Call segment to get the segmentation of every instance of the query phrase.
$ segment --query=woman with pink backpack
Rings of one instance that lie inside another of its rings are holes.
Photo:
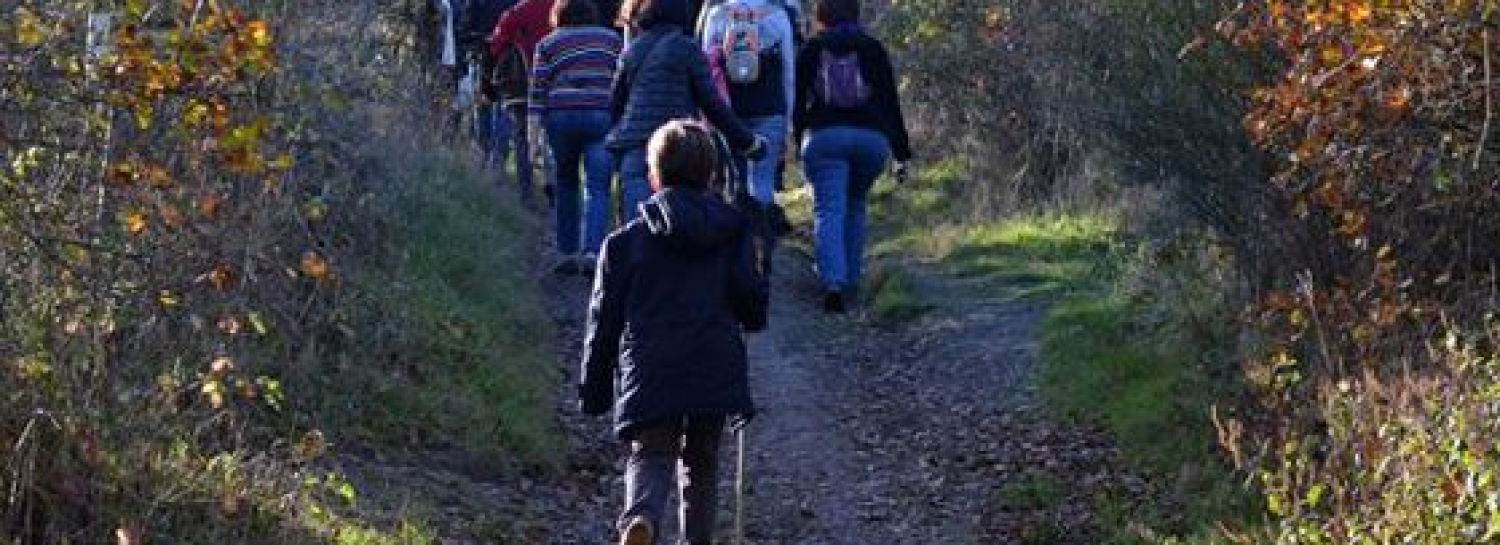
[[[862,274],[869,192],[893,155],[897,180],[903,180],[912,153],[897,92],[896,79],[886,48],[859,25],[860,0],[816,0],[812,9],[816,31],[799,50],[796,63],[796,85],[792,117],[794,138],[800,143],[801,166],[813,189],[815,253],[818,273],[824,289],[823,308],[830,313],[845,313],[855,294]]]

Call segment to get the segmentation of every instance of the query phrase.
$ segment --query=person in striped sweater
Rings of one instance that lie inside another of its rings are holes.
[[[610,182],[614,162],[603,144],[611,122],[609,111],[610,91],[623,41],[616,31],[604,25],[593,0],[556,0],[551,13],[553,31],[541,40],[535,49],[528,104],[531,127],[543,127],[554,162],[554,218],[559,261],[554,270],[560,273],[588,273],[612,222],[610,216]],[[580,219],[580,203],[584,213]]]

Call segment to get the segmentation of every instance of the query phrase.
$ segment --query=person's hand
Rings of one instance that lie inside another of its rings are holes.
[[[895,181],[899,184],[905,184],[909,178],[909,161],[899,161],[893,164],[892,174],[895,176]]]
[[[769,145],[767,140],[764,136],[756,135],[750,146],[742,152],[749,159],[753,161],[758,161],[764,158],[768,151]]]

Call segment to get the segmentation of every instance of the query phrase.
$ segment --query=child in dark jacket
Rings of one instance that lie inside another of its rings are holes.
[[[682,465],[680,529],[686,543],[711,543],[717,504],[719,448],[726,420],[735,416],[742,422],[754,412],[748,387],[747,354],[742,332],[764,329],[769,291],[767,280],[756,268],[757,260],[746,219],[708,189],[718,159],[710,129],[695,121],[673,120],[654,132],[647,145],[648,172],[655,194],[639,206],[639,216],[606,239],[600,255],[588,319],[579,390],[583,412],[601,415],[613,406],[616,434],[631,446],[625,477],[626,505],[619,524],[622,544],[641,545],[655,543],[672,489],[679,461]]]

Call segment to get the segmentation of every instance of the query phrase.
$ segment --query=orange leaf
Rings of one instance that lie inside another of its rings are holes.
[[[300,268],[303,274],[315,280],[321,281],[327,279],[330,274],[330,267],[328,261],[322,256],[316,252],[312,251],[305,252],[300,261]]]
[[[260,48],[270,47],[272,40],[271,34],[268,23],[262,20],[257,20],[247,24],[245,28],[246,35],[253,46]]]
[[[150,165],[143,168],[142,176],[150,186],[160,189],[170,187],[174,184],[169,172],[163,167],[156,165]]]
[[[221,204],[220,199],[216,196],[211,194],[200,197],[197,204],[198,212],[204,217],[210,220],[216,218]]]
[[[184,218],[182,214],[175,205],[163,202],[158,207],[159,215],[163,224],[169,227],[175,228],[180,227],[184,224]]]
[[[215,266],[208,276],[211,284],[219,291],[226,291],[233,287],[234,276],[229,267],[221,263]]]

